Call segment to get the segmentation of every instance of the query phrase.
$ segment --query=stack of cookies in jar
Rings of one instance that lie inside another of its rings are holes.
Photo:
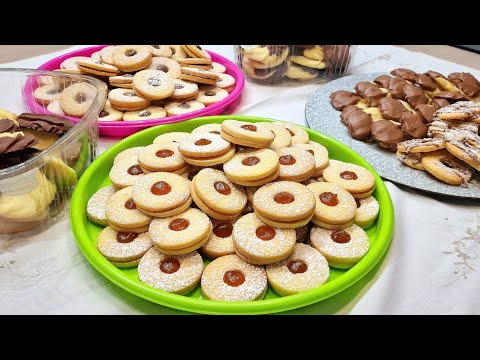
[[[227,73],[225,66],[211,60],[210,54],[198,45],[122,45],[105,47],[88,57],[82,56],[71,57],[62,62],[58,71],[75,74],[83,74],[93,76],[103,81],[109,86],[108,101],[98,117],[102,121],[134,121],[155,119],[185,114],[204,108],[225,99],[235,87],[237,80]],[[42,82],[34,92],[35,100],[45,106],[53,113],[78,117],[83,116],[88,109],[87,99],[83,99],[91,90],[87,83],[68,90],[71,94],[67,97],[61,95],[69,84],[60,86]]]
[[[318,287],[328,281],[331,268],[350,269],[366,255],[370,247],[368,236],[364,230],[373,224],[379,212],[379,206],[372,194],[375,188],[375,178],[369,170],[355,164],[329,159],[328,150],[320,144],[310,140],[308,132],[300,126],[281,122],[250,122],[226,120],[221,123],[204,124],[189,133],[179,132],[160,134],[151,145],[131,148],[117,154],[109,175],[112,185],[99,190],[88,202],[87,213],[90,220],[105,227],[99,234],[97,248],[104,257],[117,267],[138,267],[138,280],[155,288],[178,294],[186,294],[199,284],[204,298],[221,301],[251,301],[263,298],[269,284],[279,295],[292,295]]]

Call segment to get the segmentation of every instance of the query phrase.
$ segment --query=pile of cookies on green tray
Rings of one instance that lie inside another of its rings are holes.
[[[249,122],[226,120],[221,123],[204,124],[190,133],[176,132],[161,134],[150,145],[129,148],[116,155],[109,176],[112,185],[98,190],[87,203],[87,217],[95,223],[106,227],[98,235],[97,250],[112,264],[120,268],[138,266],[138,280],[158,289],[178,294],[186,294],[199,284],[204,298],[221,301],[251,301],[263,298],[269,284],[279,295],[291,295],[319,287],[329,279],[330,267],[349,269],[366,255],[370,247],[369,238],[363,229],[373,225],[379,211],[379,204],[372,195],[375,188],[375,178],[371,172],[358,165],[330,159],[326,147],[309,139],[309,134],[300,126],[282,122]],[[202,256],[212,260],[205,268]]]
[[[133,121],[155,119],[185,114],[204,108],[225,99],[235,87],[236,82],[235,78],[226,73],[226,68],[222,64],[212,61],[210,54],[198,45],[123,45],[119,46],[108,46],[92,54],[91,57],[77,56],[69,58],[62,62],[58,71],[76,74],[84,74],[96,77],[106,82],[109,87],[108,100],[99,117],[99,121]],[[94,91],[90,85],[85,83],[79,84],[72,88],[66,84],[60,84],[45,81],[34,91],[34,99],[53,113],[78,117],[83,116],[91,104],[89,94]],[[65,90],[72,94],[62,96]]]

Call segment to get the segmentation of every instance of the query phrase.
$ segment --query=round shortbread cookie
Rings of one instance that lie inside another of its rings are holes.
[[[99,51],[99,55],[102,62],[106,64],[112,65],[114,64],[113,59],[113,51],[115,50],[116,46],[108,46],[103,48]]]
[[[255,125],[266,128],[273,132],[274,136],[274,140],[269,147],[274,150],[276,150],[285,147],[289,147],[291,144],[292,137],[286,128],[279,124],[274,122],[270,123],[268,122],[262,122]]]
[[[124,115],[123,111],[120,111],[112,107],[110,102],[107,100],[106,104],[102,110],[99,115],[99,121],[120,121],[122,120]]]
[[[139,165],[150,172],[173,171],[180,169],[188,165],[183,159],[178,149],[178,145],[172,142],[170,143],[158,144],[154,144],[147,146],[139,153],[138,158]]]
[[[151,223],[152,219],[151,217],[139,211],[132,198],[132,187],[128,187],[118,191],[109,198],[106,205],[106,214],[109,224],[114,226],[115,228],[130,229],[135,229],[147,226]]]
[[[192,130],[191,134],[194,135],[202,133],[210,133],[220,135],[221,131],[221,124],[215,123],[210,123],[212,124],[208,124],[202,125]]]
[[[356,199],[357,207],[356,216],[355,214],[354,223],[364,229],[370,227],[376,219],[378,215],[379,211],[379,205],[377,201],[372,195],[368,197],[363,199]]]
[[[194,100],[189,100],[191,101],[177,102],[169,102],[165,107],[168,116],[175,116],[193,112],[202,109],[206,106],[199,102]]]
[[[231,143],[223,139],[220,135],[209,133],[201,133],[199,134],[194,134],[182,140],[178,146],[178,149],[182,155],[189,157],[201,158],[205,158],[218,156],[223,154],[230,150],[232,147]]]
[[[87,215],[90,220],[95,223],[100,225],[107,226],[108,222],[106,214],[106,205],[109,198],[115,193],[115,189],[111,186],[107,186],[96,191],[89,200],[87,204]]]
[[[265,145],[266,148],[273,142],[274,138],[274,134],[269,129],[258,126],[258,127],[254,124],[247,122],[240,121],[234,120],[224,120],[221,126],[222,131],[231,136],[240,140],[246,141],[252,143]]]
[[[236,81],[234,77],[228,74],[223,73],[219,73],[218,76],[219,77],[216,83],[215,84],[216,87],[221,88],[225,90],[230,93],[234,90],[236,83]],[[215,69],[210,70],[215,72]]]
[[[238,153],[230,160],[224,164],[224,171],[228,178],[235,182],[236,180],[243,181],[250,181],[264,178],[276,172],[279,166],[277,153],[270,149],[260,149],[256,150],[246,151]]]
[[[305,144],[309,143],[309,136],[305,129],[297,125],[290,123],[282,122],[278,122],[278,124],[280,124],[286,128],[290,133],[292,137],[292,145],[301,143]]]
[[[268,282],[277,293],[283,296],[295,294],[313,289],[325,283],[329,279],[330,270],[326,258],[318,251],[309,245],[301,244],[296,244],[294,251],[288,258],[277,263],[268,265],[266,268]]]
[[[120,70],[126,72],[132,72],[141,70],[145,68],[150,65],[152,57],[150,50],[147,46],[141,45],[124,45],[120,46],[117,46],[113,49],[112,56],[113,65],[117,67]]]
[[[317,226],[313,227],[310,234],[310,244],[322,254],[327,260],[330,266],[338,268],[347,269],[352,267],[357,263],[365,256],[369,249],[370,245],[368,237],[364,230],[357,225],[353,225],[343,230],[333,230],[323,229]]]
[[[315,170],[315,160],[313,155],[306,150],[296,147],[289,147],[287,148],[281,148],[276,151],[279,157],[280,171],[279,180],[302,182],[312,176]]]
[[[212,67],[211,71],[218,73],[225,73],[226,71],[226,67],[221,64],[217,62],[213,62],[211,63]]]
[[[39,87],[33,91],[33,96],[38,103],[44,105],[48,105],[55,101],[60,101],[61,97],[64,87],[53,84],[48,84]]]
[[[188,99],[192,97],[196,97],[198,93],[199,89],[197,84],[192,82],[186,81],[179,79],[175,79],[174,82],[174,91],[170,98],[171,99],[179,100]]]
[[[150,100],[159,100],[164,99],[171,96],[174,92],[174,82],[172,78],[164,72],[159,70],[153,70],[149,69],[140,71],[135,74],[133,80],[133,89],[143,97]]]
[[[181,46],[186,53],[192,57],[211,59],[211,57],[209,53],[203,49],[202,49],[200,45],[181,45]]]
[[[190,137],[190,133],[184,132],[171,132],[169,133],[165,133],[158,136],[154,139],[153,143],[156,144],[166,143],[170,142],[174,142],[178,144],[186,138]]]
[[[314,173],[311,177],[317,177],[322,175],[324,169],[329,165],[328,150],[322,145],[312,141],[307,144],[294,144],[293,147],[297,147],[307,151],[314,156],[315,164]]]
[[[196,189],[192,187],[191,192],[193,200],[198,207],[199,208],[209,216],[212,218],[223,221],[230,221],[236,219],[239,215],[240,217],[241,212],[233,214],[227,214],[220,212],[219,212],[212,208],[207,205],[198,195],[195,190]]]
[[[235,154],[235,147],[232,146],[228,151],[223,154],[217,156],[209,157],[201,157],[203,158],[195,157],[190,157],[183,155],[184,160],[188,163],[192,165],[204,167],[208,167],[223,164],[231,159]]]
[[[155,288],[169,292],[182,295],[187,293],[196,287],[201,278],[203,270],[203,260],[198,252],[194,251],[187,254],[176,256],[166,255],[153,248],[142,258],[138,266],[138,275],[140,281]]]
[[[263,267],[249,264],[242,260],[236,255],[226,255],[218,258],[212,261],[204,270],[201,280],[201,287],[204,298],[217,301],[238,302],[252,301],[262,299],[267,289],[267,278],[265,270]]]
[[[257,211],[256,215],[260,220],[266,224],[270,225],[270,226],[282,229],[295,229],[299,227],[303,226],[307,224],[311,221],[313,221],[313,217],[314,215],[313,213],[304,218],[298,220],[290,221],[279,221],[267,218],[263,216],[259,213]]]
[[[108,94],[108,99],[113,107],[119,110],[129,111],[133,111],[142,110],[149,107],[151,103],[150,101],[142,97],[136,95],[134,91],[130,89],[117,88],[112,90]]]
[[[125,150],[117,154],[114,159],[113,164],[115,164],[125,159],[132,157],[136,160],[138,155],[145,147],[141,146],[139,147],[133,147]]]
[[[80,117],[86,114],[90,108],[96,98],[97,94],[97,90],[91,85],[85,82],[83,83],[77,83],[73,84],[67,88],[61,93],[60,100],[60,105],[65,114],[76,117]]]
[[[137,157],[131,156],[125,156],[124,158],[116,162],[112,167],[109,173],[110,180],[115,187],[119,189],[134,185],[135,182],[142,178],[144,174],[140,167],[138,162]]]
[[[166,112],[163,108],[159,106],[152,105],[142,110],[136,111],[128,111],[123,114],[123,121],[137,121],[155,119],[163,118],[167,116]]]
[[[339,185],[354,195],[358,193],[364,193],[373,189],[375,185],[375,179],[372,173],[363,167],[353,164],[335,160],[331,160],[328,167],[324,170],[322,175],[325,181]]]
[[[152,63],[155,58],[155,57],[159,57],[170,58],[173,54],[172,50],[169,45],[148,45],[149,49],[153,56],[152,61]]]
[[[136,260],[142,257],[152,246],[152,244],[147,233],[123,233],[115,231],[111,227],[107,227],[101,231],[98,237],[97,246],[98,250],[106,259],[120,262]]]
[[[214,87],[212,88],[207,88],[199,89],[198,96],[197,94],[196,100],[202,103],[206,106],[208,106],[223,100],[224,99],[228,96],[228,92],[226,90],[219,88]]]
[[[233,243],[233,227],[236,220],[228,221],[220,221],[212,218],[213,229],[208,242],[204,244],[201,248],[201,252],[212,259],[232,254],[235,254],[235,251]]]

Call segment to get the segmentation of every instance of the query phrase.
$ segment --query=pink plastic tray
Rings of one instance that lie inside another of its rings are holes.
[[[202,109],[187,114],[169,117],[141,121],[117,122],[107,122],[99,120],[100,135],[112,137],[126,137],[143,129],[158,125],[178,122],[197,117],[232,113],[240,101],[245,82],[242,71],[231,61],[213,52],[209,52],[213,61],[217,62],[226,67],[226,73],[234,77],[236,81],[236,86],[226,99]],[[68,53],[55,58],[41,65],[38,69],[52,71],[60,68],[60,64],[65,60],[71,57],[78,56],[90,56],[91,54],[100,50],[107,45],[102,45],[85,48]],[[33,82],[33,90],[26,94],[26,101],[31,111],[41,113],[49,112],[42,106],[37,103],[32,96],[34,88],[38,87],[38,82]],[[69,118],[78,123],[79,118]]]

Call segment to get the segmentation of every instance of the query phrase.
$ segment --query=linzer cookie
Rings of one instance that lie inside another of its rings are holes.
[[[221,126],[221,136],[227,140],[235,144],[256,148],[262,148],[269,147],[274,139],[274,134],[266,128],[258,127],[251,123],[234,120],[224,120]]]
[[[194,135],[202,133],[210,133],[220,135],[221,131],[221,124],[215,123],[211,123],[213,124],[208,124],[202,125],[192,130],[191,134]]]
[[[204,88],[200,89],[196,98],[196,100],[200,102],[206,106],[208,106],[218,102],[224,99],[228,96],[228,92],[226,90],[219,88],[214,88],[216,87],[212,88]]]
[[[81,60],[77,61],[77,65],[79,69],[83,72],[87,74],[109,77],[113,76],[117,76],[118,70],[115,66],[103,63],[100,61],[90,58],[87,60]]]
[[[227,255],[216,259],[209,263],[203,272],[201,280],[201,288],[204,298],[217,301],[236,302],[241,302],[259,300],[263,298],[267,289],[267,276],[263,267],[250,264],[244,261],[236,255]]]
[[[195,134],[181,141],[179,145],[179,150],[186,162],[192,165],[201,166],[211,166],[224,163],[229,160],[234,156],[235,152],[234,146],[223,138],[216,134],[210,133],[201,133],[199,134]]]
[[[169,102],[165,107],[168,116],[175,116],[184,114],[199,110],[205,108],[205,105],[195,100],[191,100],[189,101],[179,102],[175,101],[173,102]]]
[[[172,78],[164,72],[159,70],[143,70],[138,72],[134,75],[133,82],[133,89],[144,98],[151,100],[157,100],[164,99],[171,96],[174,92],[174,83]]]
[[[271,143],[269,147],[274,150],[279,149],[283,147],[289,147],[292,142],[292,136],[290,132],[283,126],[279,124],[274,122],[270,123],[265,122],[256,125],[269,129],[274,135],[274,139],[272,143]]]
[[[83,82],[79,83],[73,84],[66,89],[62,92],[59,101],[60,101],[60,105],[65,114],[76,117],[83,117],[90,108],[97,95],[96,89],[91,85],[87,83]]]
[[[100,225],[107,226],[108,224],[108,220],[106,214],[106,205],[109,198],[115,193],[115,189],[111,186],[107,186],[97,191],[89,200],[87,204],[87,215],[89,219],[95,223]]]
[[[174,79],[174,92],[170,97],[171,99],[188,101],[193,99],[198,95],[198,85],[195,83],[178,79]]]
[[[181,47],[187,54],[193,58],[200,58],[211,59],[211,57],[209,53],[203,49],[202,49],[200,45],[182,45]]]
[[[329,265],[336,268],[347,269],[352,267],[364,257],[368,251],[370,246],[368,237],[364,230],[355,224],[341,230],[333,230],[324,229],[318,226],[313,227],[310,234],[310,244],[322,254],[327,260]]]
[[[163,107],[152,105],[142,110],[134,111],[127,111],[122,114],[124,121],[141,121],[145,120],[163,118],[167,116],[166,112]]]
[[[137,45],[121,45],[123,46],[118,46],[113,49],[112,56],[113,65],[122,71],[127,72],[131,72],[138,71],[144,69],[150,65],[152,57],[150,50],[147,46]]]
[[[369,196],[373,193],[375,186],[375,179],[372,173],[366,169],[358,165],[343,162],[335,160],[331,160],[329,166],[324,170],[322,175],[325,181],[338,185],[350,192],[355,198],[364,198]]]
[[[276,151],[279,157],[280,172],[278,178],[280,180],[301,182],[313,176],[316,163],[313,155],[305,149],[298,147],[289,147],[287,148],[281,148]]]
[[[277,122],[282,125],[288,130],[292,137],[291,143],[292,145],[297,144],[307,144],[309,141],[309,136],[305,129],[297,125],[291,123],[281,122]]]
[[[153,57],[151,63],[147,69],[161,71],[165,73],[173,79],[178,79],[181,72],[181,65],[177,61],[170,59],[166,57]]]
[[[136,156],[129,156],[115,163],[112,167],[109,173],[109,178],[112,183],[117,189],[121,189],[126,187],[131,186],[139,179],[144,176],[144,174],[139,164]]]
[[[219,78],[219,74],[214,72],[208,71],[203,69],[199,69],[190,67],[181,67],[181,73],[179,76],[180,79],[197,83],[212,85],[215,85]]]
[[[210,258],[214,259],[220,257],[228,255],[235,254],[235,252],[232,233],[233,233],[233,227],[235,223],[236,219],[229,221],[222,221],[214,219],[211,219],[213,226],[212,232],[208,241],[200,249],[202,253]]]
[[[116,109],[112,107],[110,102],[107,100],[105,107],[102,110],[99,115],[99,119],[103,121],[120,121],[122,120],[124,116],[124,112]]]
[[[117,88],[110,91],[108,95],[108,99],[113,107],[119,110],[130,111],[135,111],[142,110],[150,106],[151,101],[144,98],[136,95],[134,91],[130,89]]]
[[[249,263],[257,265],[262,265],[271,264],[282,260],[286,258],[293,252],[296,241],[295,231],[291,229],[283,229],[271,227],[263,222],[253,213],[242,216],[235,224],[233,231],[233,236],[234,246],[238,256]]]
[[[188,165],[184,160],[178,150],[178,144],[171,142],[173,143],[154,144],[144,147],[138,154],[138,161],[140,166],[145,173],[150,172],[163,172],[161,171],[174,172],[184,168],[185,172]]]
[[[330,272],[327,260],[320,252],[308,245],[302,244],[296,244],[293,253],[287,258],[279,262],[267,266],[266,270],[268,282],[277,293],[283,296],[295,294],[316,288],[324,283],[328,280]]]
[[[131,74],[121,74],[123,75],[113,76],[109,77],[109,84],[114,87],[126,88],[133,89],[133,75]]]
[[[148,47],[151,52],[153,57],[163,57],[167,58],[171,57],[173,53],[172,50],[169,45],[149,45]]]
[[[170,142],[179,143],[190,136],[190,134],[186,132],[171,132],[169,133],[165,133],[160,135],[154,139],[153,143],[156,144],[166,143]]]
[[[379,211],[379,205],[376,199],[372,196],[362,199],[356,199],[357,207],[356,216],[355,214],[354,223],[364,229],[370,227],[376,219],[378,215]]]
[[[152,248],[144,255],[139,264],[138,269],[139,280],[144,283],[158,289],[169,292],[182,295],[188,293],[196,287],[200,280],[203,270],[203,262],[201,256],[195,251],[182,255],[175,256],[163,254],[154,248]]]

